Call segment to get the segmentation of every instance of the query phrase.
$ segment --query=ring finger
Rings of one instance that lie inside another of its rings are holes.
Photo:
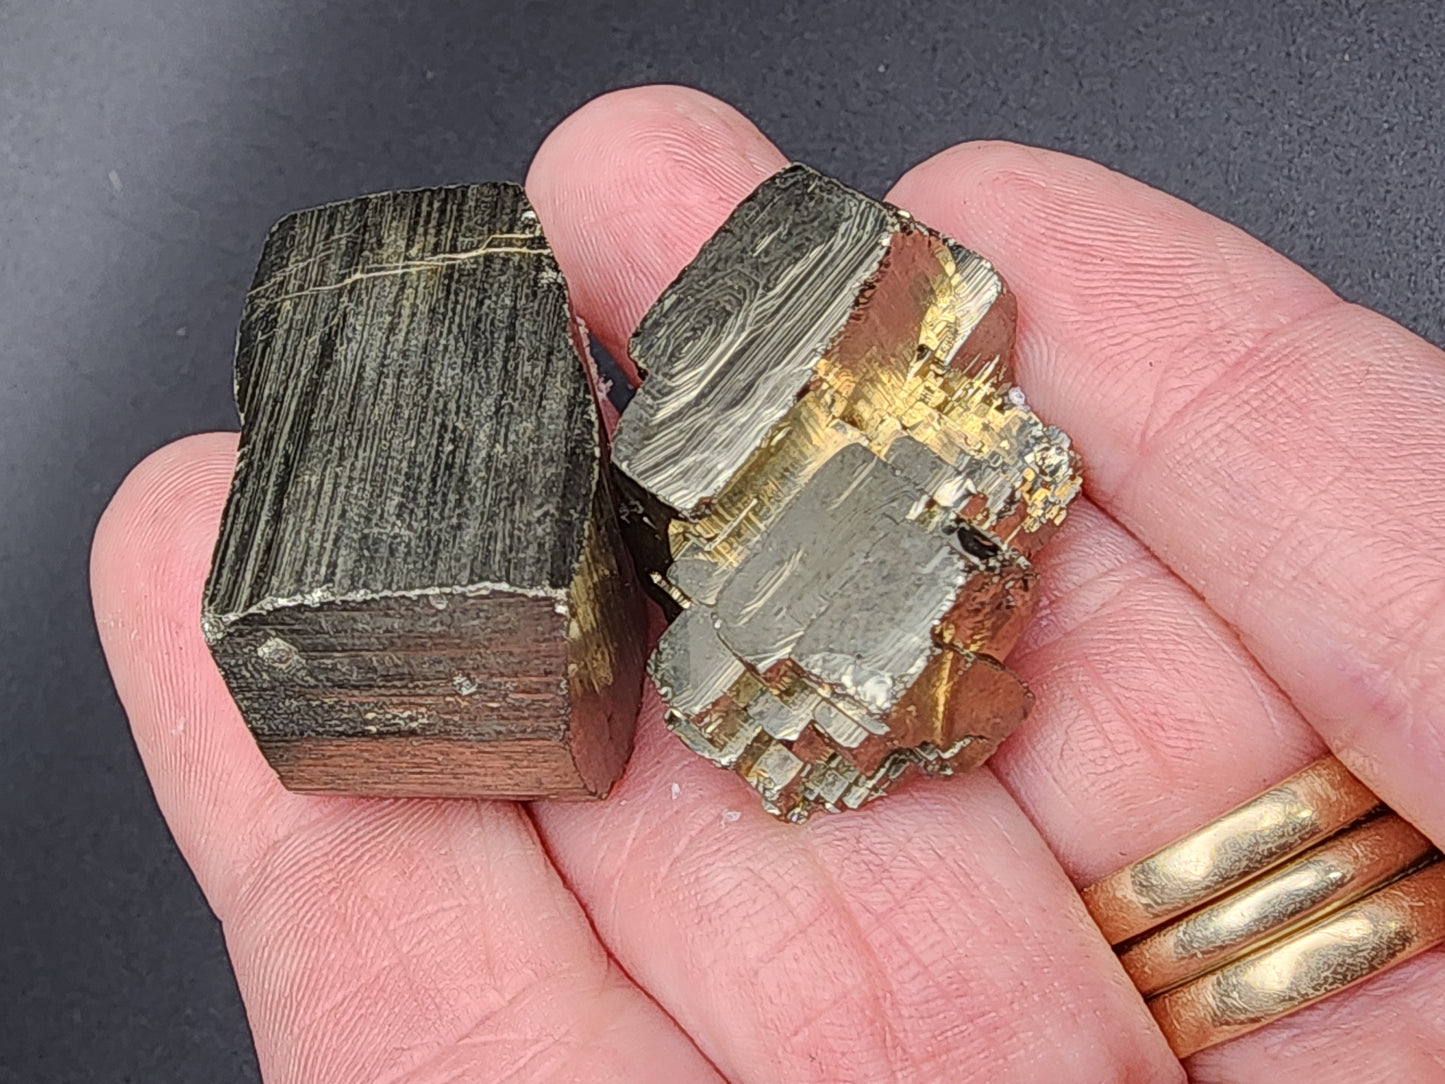
[[[1064,537],[1044,555],[1047,607],[1011,661],[1036,689],[1041,708],[992,763],[1078,884],[1089,883],[1213,819],[1287,776],[1325,751],[1316,735],[1221,617],[1117,522],[1090,507],[1075,511]],[[1155,400],[1137,413],[1153,416],[1192,398],[1217,375],[1208,358],[1251,332],[1242,314],[1252,312],[1261,324],[1330,303],[1328,291],[1282,258],[1216,219],[1090,163],[1021,147],[988,144],[956,148],[914,169],[889,197],[932,225],[962,238],[1013,239],[987,255],[1021,292],[1018,369],[1025,388],[1057,402],[1062,382],[1107,380],[1132,371],[1155,371]],[[1438,1066],[1445,1053],[1445,1022],[1431,993],[1445,981],[1445,957],[1435,952],[1406,965],[1386,980],[1354,990],[1191,1060],[1191,1072],[1200,1079],[1354,1080],[1365,1065],[1380,1079],[1419,1079],[1407,1067]],[[1069,367],[1084,352],[1049,318],[1089,291],[1133,289],[1135,305],[1119,298],[1102,372]],[[1192,308],[1224,313],[1189,351],[1161,343],[1158,328]],[[1129,471],[1121,451],[1105,442],[1118,423],[1075,434],[1084,453],[1110,459],[1115,474]],[[1384,1032],[1363,1025],[1385,998],[1405,1027]],[[1183,517],[1161,493],[1149,511],[1155,523]],[[1121,379],[1113,401],[1132,404],[1138,386]],[[1087,251],[1086,265],[1069,256]]]

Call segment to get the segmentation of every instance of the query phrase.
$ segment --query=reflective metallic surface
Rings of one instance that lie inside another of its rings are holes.
[[[1383,971],[1445,941],[1445,861],[1427,838],[1389,809],[1335,758],[1330,755],[1178,841],[1082,890],[1084,901],[1143,996],[1175,1053],[1182,1058],[1265,1025]]]
[[[1118,944],[1217,897],[1338,831],[1379,805],[1381,801],[1334,758],[1328,756],[1193,833],[1081,890],[1090,913],[1111,944]]]
[[[1437,861],[1383,888],[1295,934],[1155,998],[1149,1006],[1175,1053],[1182,1057],[1250,1031],[1408,960],[1445,940],[1445,865]]]
[[[1428,839],[1397,815],[1388,812],[1338,834],[1220,900],[1147,935],[1120,954],[1120,960],[1142,994],[1150,996],[1195,977],[1349,903],[1421,862],[1434,848]]]
[[[520,185],[497,183],[377,194],[290,214],[269,235],[242,318],[235,369],[242,439],[201,615],[204,635],[247,724],[284,784],[295,790],[410,797],[602,797],[621,774],[631,751],[645,656],[642,594],[622,546],[592,387],[595,378],[558,264]]]
[[[612,453],[634,556],[676,616],[649,664],[675,730],[695,751],[747,779],[770,812],[798,822],[817,809],[854,808],[878,796],[909,772],[944,773],[981,763],[1028,712],[1032,694],[1002,663],[1028,619],[1036,576],[1027,558],[1061,521],[1081,482],[1066,435],[1038,421],[1010,380],[1015,302],[989,263],[908,218],[800,165],[772,177],[743,203],[645,317],[632,342],[631,355],[647,378],[622,417]]]

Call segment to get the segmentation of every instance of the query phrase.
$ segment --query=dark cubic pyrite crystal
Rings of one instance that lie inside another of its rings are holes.
[[[1038,420],[1011,379],[1016,301],[988,262],[907,216],[797,164],[772,177],[743,202],[645,316],[631,343],[630,354],[645,378],[621,419],[612,450],[626,532],[643,574],[673,618],[649,663],[673,729],[695,751],[751,783],[770,812],[799,822],[818,809],[854,808],[886,792],[909,772],[944,773],[981,764],[1028,713],[1032,694],[1001,662],[1022,633],[1037,580],[1029,558],[1061,521],[1080,488],[1079,464],[1064,433]]]
[[[216,661],[264,754],[288,788],[356,794],[527,798],[602,796],[620,774],[631,751],[644,656],[641,594],[620,541],[580,325],[571,315],[564,280],[521,188],[508,183],[375,195],[293,214],[269,236],[244,312],[237,349],[235,392],[243,427],[239,455],[204,601],[203,629]]]

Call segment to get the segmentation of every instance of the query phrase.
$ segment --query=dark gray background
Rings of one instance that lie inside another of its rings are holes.
[[[1442,225],[1445,220],[1445,6],[1438,3],[1113,2],[837,3],[408,3],[377,0],[0,0],[0,705],[0,1081],[254,1081],[255,1059],[218,930],[157,813],[99,654],[87,603],[86,550],[98,512],[131,463],[164,441],[194,430],[233,426],[228,373],[235,320],[265,229],[287,210],[376,189],[521,176],[536,144],[571,109],[603,89],[653,80],[692,83],[737,103],[791,154],[879,194],[902,169],[953,141],[993,135],[1088,154],[1231,219],[1310,268],[1347,297],[1379,308],[1439,343],[1445,336]]]

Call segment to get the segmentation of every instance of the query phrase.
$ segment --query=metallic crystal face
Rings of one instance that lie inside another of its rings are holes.
[[[981,763],[1028,712],[1032,694],[1001,662],[1027,622],[1036,577],[1028,558],[1060,522],[1081,483],[1067,436],[1034,416],[1010,380],[1015,301],[989,263],[899,212],[797,164],[774,176],[744,201],[645,317],[630,348],[646,379],[622,417],[612,452],[634,555],[669,610],[678,612],[649,662],[675,732],[695,751],[749,781],[771,813],[799,822],[818,809],[854,808],[883,794],[909,772],[942,774]]]
[[[413,797],[600,798],[620,775],[631,751],[644,662],[644,606],[621,542],[583,329],[572,313],[563,276],[520,185],[495,183],[375,194],[288,215],[269,235],[242,318],[236,360],[236,399],[243,423],[239,455],[203,604],[202,627],[213,655],[257,742],[285,785],[298,790]]]

